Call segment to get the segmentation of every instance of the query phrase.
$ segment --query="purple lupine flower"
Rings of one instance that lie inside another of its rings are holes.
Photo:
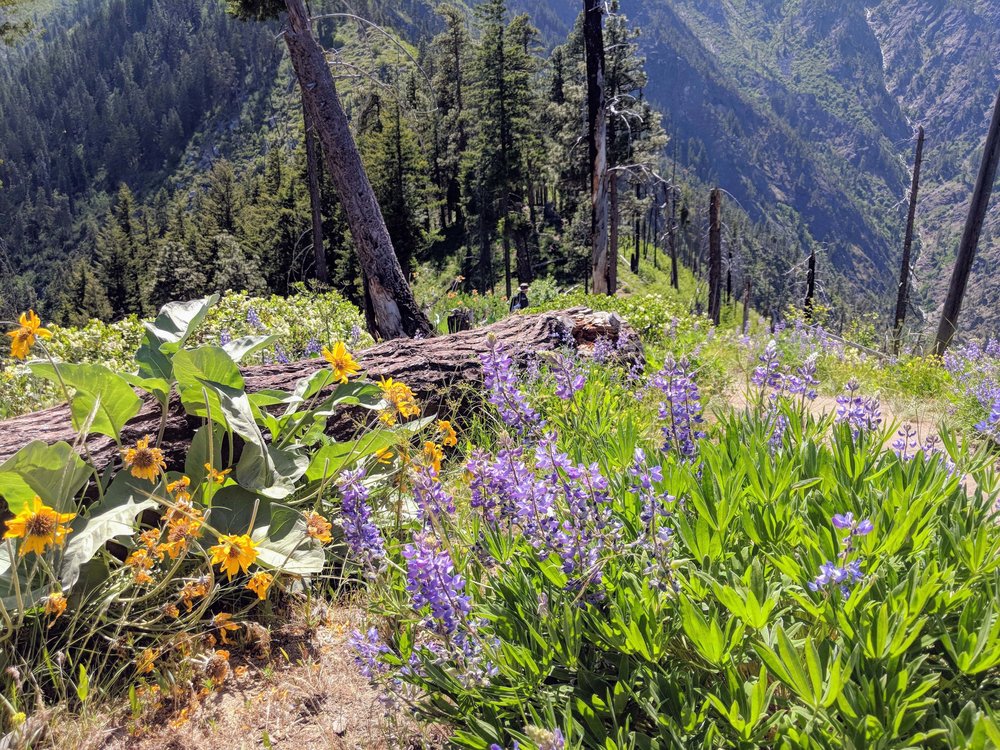
[[[257,311],[254,307],[250,307],[246,317],[247,323],[254,328],[261,331],[265,330],[265,327],[262,322]]]
[[[536,356],[531,356],[528,360],[523,373],[522,382],[526,384],[533,384],[538,381],[541,376],[540,359]]]
[[[471,612],[470,597],[465,594],[465,578],[455,571],[454,564],[448,552],[441,549],[440,543],[430,532],[422,531],[413,535],[413,542],[404,546],[402,553],[407,562],[407,591],[411,596],[414,609],[420,611],[427,607],[431,611],[427,625],[442,635],[456,634],[460,625]]]
[[[698,387],[688,373],[688,364],[686,360],[676,361],[669,355],[663,368],[653,379],[653,383],[666,397],[666,401],[659,403],[659,417],[667,422],[662,429],[664,440],[664,450],[675,453],[684,461],[693,461],[697,454],[697,440],[706,436],[698,427],[703,421]]]
[[[917,431],[910,423],[905,423],[897,433],[897,437],[891,444],[891,448],[901,460],[906,461],[912,458],[916,455],[917,449],[919,444],[917,440]]]
[[[845,514],[837,514],[832,517],[832,522],[835,527],[839,529],[850,529],[854,524],[854,518],[853,513],[849,512]]]
[[[389,671],[388,665],[380,661],[382,654],[390,653],[390,649],[381,638],[375,628],[371,627],[363,634],[357,630],[352,631],[348,640],[349,646],[354,653],[354,660],[363,676],[374,682]]]
[[[845,386],[845,394],[837,397],[838,408],[836,414],[836,422],[849,424],[853,438],[867,434],[876,430],[881,426],[882,420],[879,402],[877,398],[863,397],[859,395],[860,386],[853,378]]]
[[[656,531],[651,544],[647,547],[649,554],[649,563],[643,571],[649,586],[653,589],[663,592],[671,592],[675,594],[680,593],[680,584],[674,573],[672,564],[673,556],[674,530],[668,527],[662,526]]]
[[[307,342],[303,353],[307,357],[314,357],[320,355],[322,347],[319,341],[314,337]]]
[[[232,340],[232,336],[228,330],[222,330],[219,335],[219,346],[223,347],[229,344]]]
[[[616,350],[616,342],[613,342],[609,337],[603,336],[599,336],[595,341],[593,346],[592,357],[594,361],[600,364],[607,364],[613,357]]]
[[[558,728],[551,730],[547,730],[531,726],[525,727],[525,733],[538,750],[564,750],[565,742],[562,732]]]
[[[490,350],[480,356],[484,373],[484,383],[489,394],[488,400],[499,410],[501,419],[523,437],[533,435],[542,425],[541,419],[536,411],[531,408],[524,393],[518,388],[517,379],[513,371],[513,361],[501,345],[492,336],[489,341]]]
[[[351,327],[348,338],[349,342],[349,349],[356,349],[360,341],[362,334],[362,330],[358,322],[354,322]]]
[[[785,435],[789,426],[789,422],[787,416],[781,413],[777,413],[774,418],[774,424],[769,442],[769,448],[772,454],[779,452],[784,445]]]
[[[276,361],[282,364],[288,364],[290,360],[281,344],[276,342],[274,349],[275,353]]]
[[[431,467],[422,467],[416,471],[413,486],[414,499],[417,505],[419,518],[425,522],[437,518],[454,514],[456,509],[453,498],[444,490],[437,476]]]
[[[975,425],[975,429],[995,441],[999,442],[998,437],[1000,434],[1000,398],[994,400],[990,408],[990,412],[988,417]]]
[[[768,388],[777,388],[780,382],[781,374],[781,364],[775,340],[771,339],[766,346],[763,354],[757,357],[762,364],[757,367],[751,377],[751,383],[761,389]]]
[[[651,525],[657,517],[668,517],[675,502],[676,498],[665,491],[657,492],[655,485],[663,481],[662,467],[657,464],[649,465],[644,451],[640,448],[636,448],[634,452],[633,463],[628,472],[637,480],[630,490],[639,497],[641,502],[640,519],[644,524]]]
[[[573,398],[574,394],[582,390],[586,383],[586,377],[577,367],[573,360],[561,354],[554,354],[550,359],[551,363],[550,369],[556,384],[555,394],[562,400],[569,400]]]
[[[382,568],[386,557],[385,545],[380,531],[372,519],[372,511],[367,501],[369,493],[363,482],[365,475],[364,470],[344,471],[335,483],[342,496],[342,512],[341,517],[345,538],[353,556],[360,562],[369,575]]]

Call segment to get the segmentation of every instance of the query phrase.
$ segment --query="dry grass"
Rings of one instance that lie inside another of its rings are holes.
[[[82,717],[62,717],[57,709],[38,713],[30,720],[33,738],[10,748],[72,748],[82,750],[183,750],[272,748],[279,750],[442,748],[447,737],[442,729],[422,727],[399,712],[388,711],[373,688],[357,671],[347,642],[350,631],[361,624],[362,613],[359,608],[337,606],[326,612],[321,626],[309,629],[299,620],[274,631],[269,657],[260,659],[259,637],[231,660],[235,670],[220,689],[195,695],[180,711],[158,712],[154,718],[135,725],[127,705],[111,706]]]

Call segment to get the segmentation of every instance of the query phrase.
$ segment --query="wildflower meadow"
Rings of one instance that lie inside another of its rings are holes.
[[[5,528],[0,554],[0,725],[15,738],[39,706],[59,702],[75,711],[123,700],[132,732],[178,710],[188,693],[224,691],[255,621],[348,596],[363,603],[365,621],[349,637],[351,661],[379,694],[378,711],[446,728],[448,746],[482,750],[598,748],[983,748],[1000,746],[1000,552],[995,465],[998,353],[990,346],[961,348],[942,363],[867,362],[817,329],[739,331],[711,326],[650,297],[642,321],[643,354],[612,337],[540,353],[517,351],[493,336],[479,358],[481,385],[456,415],[431,411],[400,378],[369,379],[355,354],[365,343],[346,326],[302,334],[285,351],[318,358],[316,370],[289,391],[248,391],[239,364],[275,352],[276,340],[252,305],[245,336],[203,328],[231,302],[210,298],[168,305],[145,327],[131,363],[118,367],[58,359],[49,347],[54,334],[30,311],[10,325],[11,362],[62,393],[79,434],[113,439],[119,458],[99,469],[83,443],[32,441],[0,466]],[[890,379],[940,402],[948,419],[934,429],[896,421],[886,397]],[[171,397],[199,427],[184,455],[173,454],[163,438]],[[161,406],[165,417],[160,433],[121,439],[145,399]],[[356,435],[338,442],[324,432],[330,418],[354,414]]]

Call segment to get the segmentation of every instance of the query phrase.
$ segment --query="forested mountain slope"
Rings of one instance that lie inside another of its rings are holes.
[[[1000,80],[1000,1],[941,2],[937,0],[886,0],[882,2],[807,0],[621,0],[621,7],[642,29],[640,45],[647,58],[649,99],[664,112],[667,132],[678,139],[680,160],[700,178],[726,188],[756,219],[771,222],[780,241],[815,242],[859,298],[887,315],[896,285],[915,128],[920,123],[927,129],[926,175],[919,212],[918,304],[930,318],[943,296],[989,119],[988,111]],[[979,272],[974,274],[966,324],[981,332],[1000,295],[1000,283]],[[992,266],[998,254],[996,218],[984,234],[979,268]],[[527,0],[526,6],[564,11],[566,4],[552,0]]]
[[[916,278],[925,304],[931,309],[943,299],[957,243],[963,227],[972,184],[979,166],[991,107],[1000,79],[1000,0],[977,0],[973,2],[933,2],[913,0],[885,0],[874,9],[869,20],[884,50],[887,86],[911,122],[923,124],[927,131],[924,174],[926,180],[920,196],[918,218],[923,251],[917,263]],[[995,189],[963,313],[963,327],[994,337],[1000,327],[997,314],[1000,297],[1000,280],[993,271],[1000,260],[1000,196]]]

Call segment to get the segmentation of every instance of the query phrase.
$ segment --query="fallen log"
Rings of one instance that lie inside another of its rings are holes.
[[[389,376],[410,386],[428,413],[436,411],[449,391],[459,384],[476,385],[482,382],[480,355],[489,350],[488,335],[492,335],[522,363],[533,353],[567,347],[587,356],[597,338],[606,337],[619,342],[619,357],[628,362],[643,362],[643,350],[638,335],[627,323],[614,314],[579,307],[561,311],[512,316],[489,326],[429,339],[394,339],[362,351],[356,356],[367,378],[374,380]],[[0,464],[30,441],[79,443],[66,404],[0,421]],[[322,358],[311,358],[287,364],[248,367],[243,369],[247,392],[269,389],[292,391],[296,382],[327,365]],[[171,400],[162,446],[170,468],[181,465],[191,439],[203,420],[186,415],[176,397]],[[156,400],[146,397],[140,412],[122,431],[122,444],[129,445],[145,435],[156,435],[162,414]],[[102,435],[91,435],[86,442],[86,452],[99,472],[121,459],[114,441]],[[350,419],[331,420],[327,430],[336,439],[350,438],[357,429],[357,423]],[[83,444],[77,448],[83,454]]]

